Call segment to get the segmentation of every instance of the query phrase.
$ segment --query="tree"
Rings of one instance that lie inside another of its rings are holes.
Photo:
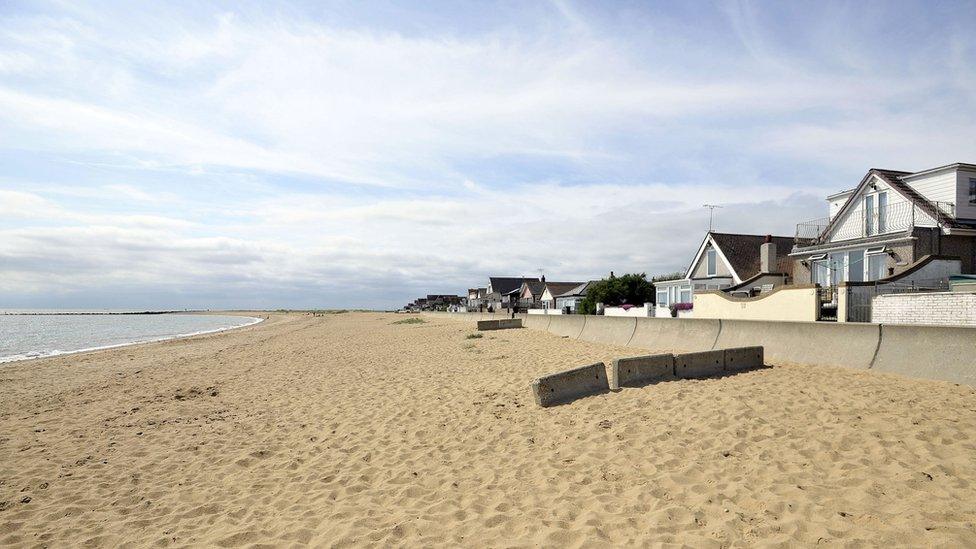
[[[579,309],[582,314],[596,314],[596,303],[602,303],[607,306],[615,306],[625,304],[641,305],[645,303],[654,301],[654,294],[653,285],[646,278],[645,272],[638,274],[626,274],[618,277],[614,276],[591,284],[587,289],[587,295],[579,305]]]

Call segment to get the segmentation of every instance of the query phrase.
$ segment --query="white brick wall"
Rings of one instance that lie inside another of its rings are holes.
[[[936,293],[888,294],[874,296],[872,303],[872,322],[887,324],[967,325],[976,327],[976,293],[963,293],[940,292]]]

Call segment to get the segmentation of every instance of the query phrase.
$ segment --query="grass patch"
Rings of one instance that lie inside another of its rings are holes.
[[[426,323],[426,320],[417,317],[408,318],[391,323],[397,325],[412,324],[421,324]]]
[[[466,336],[466,339],[478,339],[483,338],[483,334],[479,333],[473,333]]]

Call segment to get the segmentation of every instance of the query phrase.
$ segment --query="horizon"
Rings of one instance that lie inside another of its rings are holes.
[[[709,212],[702,204],[715,204],[714,231],[792,236],[796,223],[827,216],[826,195],[854,187],[871,167],[915,171],[976,159],[976,36],[965,22],[976,20],[976,2],[889,2],[798,6],[767,2],[597,4],[556,1],[541,3],[382,3],[171,3],[133,8],[102,3],[10,2],[0,5],[0,309],[394,309],[425,294],[463,294],[498,275],[586,281],[614,273],[662,274],[685,270],[708,228]]]

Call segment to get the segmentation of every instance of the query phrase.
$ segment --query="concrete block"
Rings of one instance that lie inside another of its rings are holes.
[[[517,318],[515,319],[481,320],[477,322],[477,331],[499,330],[504,329],[522,328],[522,319]]]
[[[675,374],[677,378],[702,378],[714,376],[722,374],[724,370],[724,350],[716,350],[691,353],[675,354]]]
[[[764,366],[764,348],[761,346],[752,346],[750,347],[744,347],[724,349],[724,371],[731,372],[760,368]]]
[[[568,402],[587,395],[603,393],[609,391],[605,365],[601,362],[545,376],[534,381],[531,386],[536,403],[543,408],[556,404]]]
[[[612,361],[610,380],[610,389],[617,389],[623,386],[639,386],[658,381],[675,379],[674,368],[675,357],[671,353],[654,355],[616,359]]]

